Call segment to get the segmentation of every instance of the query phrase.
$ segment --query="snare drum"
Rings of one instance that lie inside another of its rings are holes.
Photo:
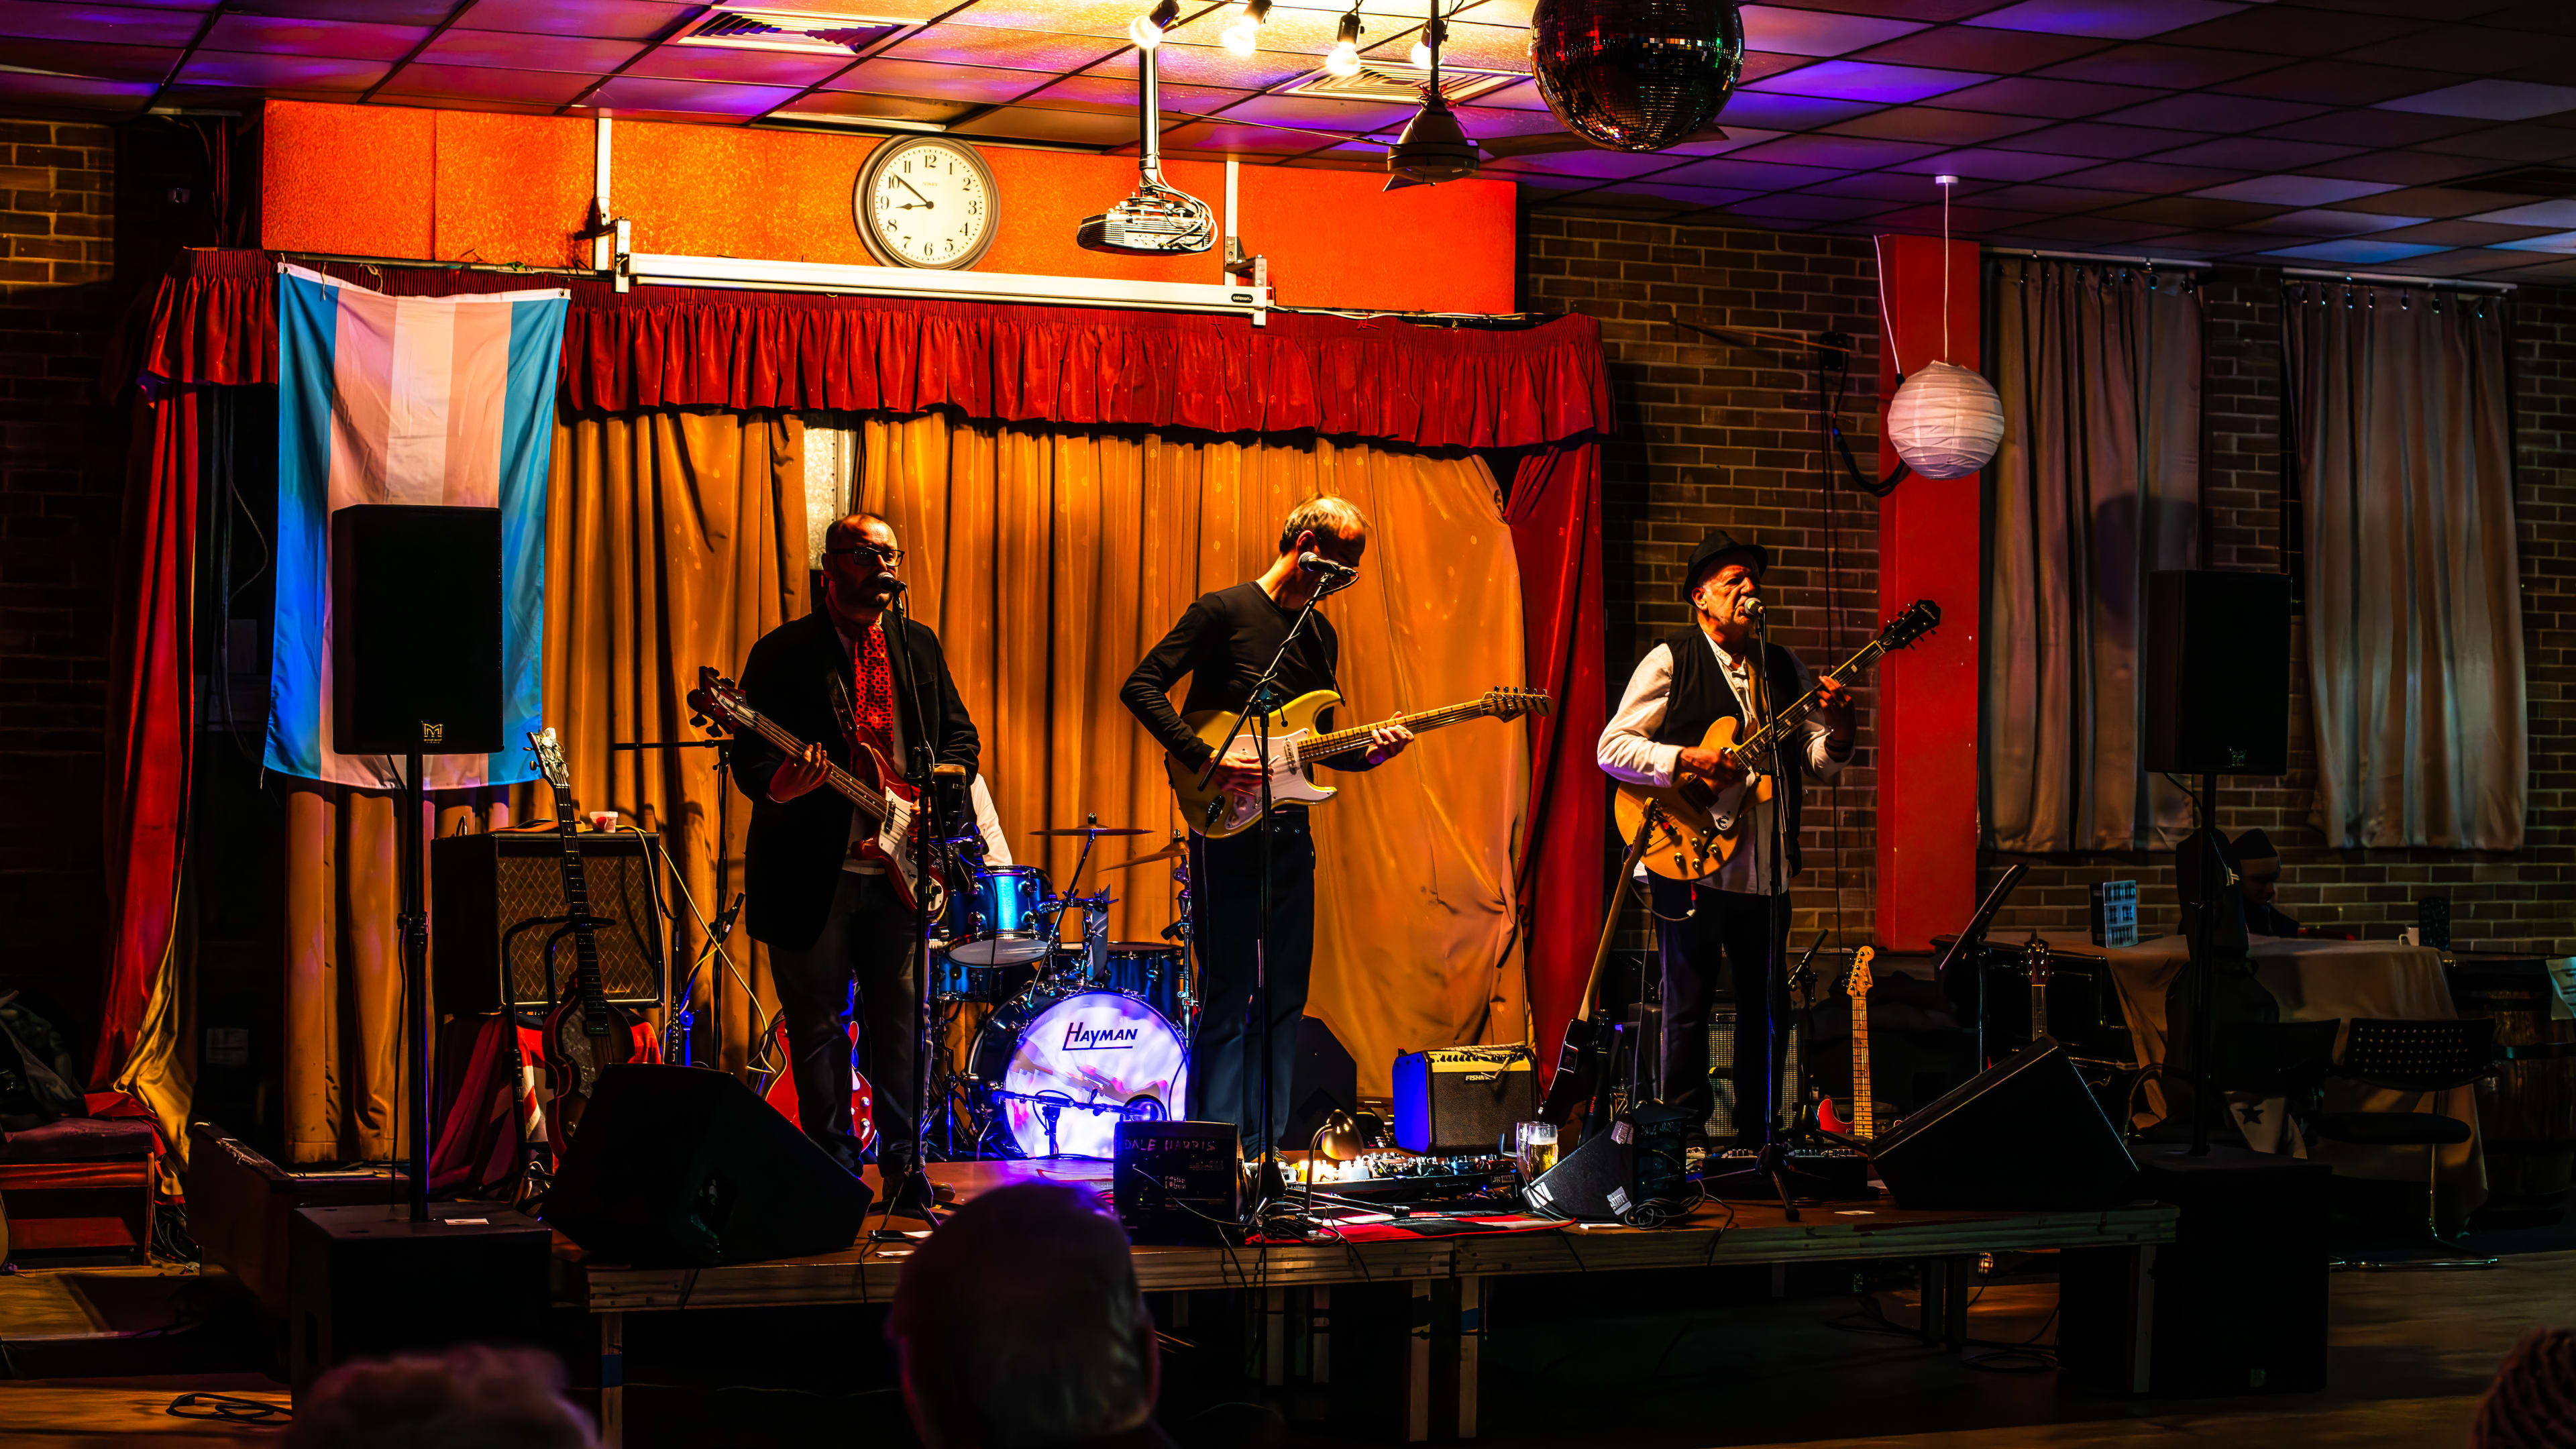
[[[1053,919],[1044,910],[1049,890],[1044,873],[1033,866],[987,866],[974,871],[964,893],[971,896],[967,934],[949,945],[949,959],[966,965],[985,966],[1031,962],[1047,956],[1051,945],[1044,936]]]

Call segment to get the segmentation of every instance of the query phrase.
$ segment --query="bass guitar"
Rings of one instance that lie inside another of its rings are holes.
[[[637,1015],[605,998],[578,836],[579,813],[569,772],[555,729],[550,726],[528,735],[529,747],[554,794],[566,906],[576,962],[572,980],[545,1019],[540,1038],[554,1094],[548,1117],[548,1139],[558,1165],[604,1069],[634,1059]]]
[[[1318,803],[1332,799],[1339,789],[1315,784],[1310,775],[1312,765],[1371,747],[1376,724],[1323,733],[1315,731],[1319,716],[1342,701],[1337,693],[1321,690],[1300,695],[1266,718],[1267,760],[1273,804]],[[1212,839],[1230,837],[1250,827],[1263,813],[1259,794],[1239,795],[1199,783],[1206,770],[1166,757],[1167,773],[1182,815],[1192,830]],[[1400,724],[1418,734],[1479,718],[1511,719],[1549,711],[1552,702],[1545,692],[1523,688],[1495,688],[1473,701],[1408,715],[1384,723]],[[1185,717],[1185,724],[1212,749],[1224,747],[1236,719],[1233,711],[1201,711]],[[1249,724],[1236,737],[1237,744],[1252,745],[1258,736]]]
[[[1577,1107],[1593,1098],[1612,1027],[1607,1011],[1599,1011],[1598,990],[1615,934],[1619,915],[1646,838],[1642,833],[1629,849],[1614,882],[1594,960],[1578,1010],[1566,1026],[1559,1059],[1539,1109],[1538,1120],[1562,1126]]]
[[[1819,702],[1819,692],[1810,691],[1750,734],[1742,733],[1742,721],[1732,716],[1718,719],[1702,739],[1700,747],[1722,751],[1749,774],[1731,784],[1684,772],[1666,787],[1622,783],[1616,792],[1615,815],[1622,835],[1632,839],[1644,828],[1648,803],[1663,807],[1644,859],[1649,871],[1673,880],[1700,880],[1717,872],[1740,847],[1753,801],[1773,799],[1773,782],[1760,768],[1768,763],[1773,746],[1804,724]],[[1939,625],[1941,608],[1930,600],[1919,600],[1883,626],[1871,641],[1826,677],[1844,684],[1881,655],[1906,649]]]
[[[913,839],[922,817],[920,796],[874,746],[857,744],[853,770],[831,765],[825,784],[854,804],[873,823],[869,834],[850,848],[855,855],[882,863],[905,908],[938,914],[944,905],[944,884],[935,865],[926,877],[921,873]],[[753,707],[733,680],[722,678],[713,666],[701,666],[699,685],[685,697],[699,718],[694,721],[716,732],[751,733],[791,758],[803,754],[807,744]]]

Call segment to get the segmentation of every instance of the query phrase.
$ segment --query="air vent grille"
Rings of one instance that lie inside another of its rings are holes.
[[[677,42],[682,45],[761,50],[841,56],[861,53],[912,22],[863,16],[831,15],[762,8],[718,7]]]
[[[1344,78],[1320,69],[1285,93],[1348,100],[1374,100],[1418,104],[1423,98],[1429,74],[1406,66],[1364,64],[1356,74]],[[1448,102],[1455,105],[1525,78],[1519,74],[1442,65],[1440,90]]]

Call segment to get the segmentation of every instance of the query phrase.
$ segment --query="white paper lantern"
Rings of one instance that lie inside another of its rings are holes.
[[[1891,401],[1887,421],[1889,438],[1897,453],[1914,473],[1933,480],[1966,477],[1983,468],[1996,453],[2006,429],[1999,399],[1991,385],[1976,372],[1945,362],[1929,362],[1905,380]]]

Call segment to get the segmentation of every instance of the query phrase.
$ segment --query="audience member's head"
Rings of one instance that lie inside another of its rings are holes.
[[[294,1420],[284,1440],[287,1449],[592,1449],[596,1442],[588,1417],[563,1398],[561,1368],[550,1356],[534,1351],[465,1346],[439,1354],[357,1362],[334,1369],[296,1403]]]
[[[1141,1298],[1124,1231],[1083,1192],[1054,1184],[1023,1184],[981,1194],[953,1214],[906,1262],[887,1328],[901,1356],[906,1402],[928,1449],[1032,1449],[1128,1433],[1150,1419],[1158,1389],[1158,1354],[1154,1323]]]
[[[2506,1358],[2479,1409],[2472,1433],[2472,1449],[2551,1449],[2576,1443],[2576,1329],[2540,1329],[2526,1336]]]

